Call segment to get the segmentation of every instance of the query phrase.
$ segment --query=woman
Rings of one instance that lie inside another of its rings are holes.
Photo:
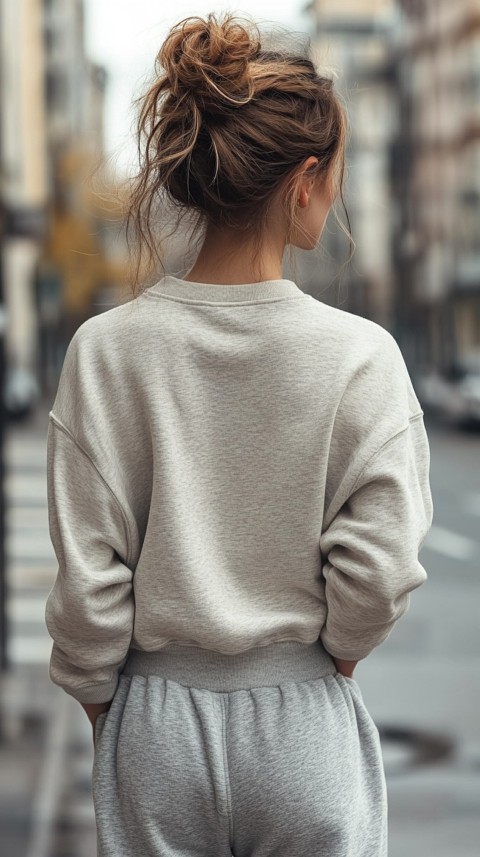
[[[357,663],[383,642],[409,606],[410,593],[427,579],[417,555],[432,522],[428,443],[421,408],[397,343],[381,325],[317,301],[281,273],[285,248],[315,249],[333,201],[342,193],[346,116],[332,85],[303,53],[266,49],[253,22],[213,15],[185,19],[171,29],[158,54],[159,74],[140,102],[139,139],[146,143],[129,211],[151,253],[158,250],[153,234],[155,204],[162,196],[205,227],[201,249],[186,276],[166,275],[131,300],[83,323],[70,341],[48,427],[48,490],[50,533],[60,568],[46,607],[46,623],[54,641],[49,676],[84,706],[94,729],[93,791],[100,857],[171,857],[178,855],[257,857],[384,857],[387,853],[387,796],[379,733],[352,673]]]

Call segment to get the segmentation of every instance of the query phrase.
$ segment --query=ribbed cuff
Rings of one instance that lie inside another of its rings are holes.
[[[111,701],[115,693],[118,683],[118,677],[107,683],[87,685],[77,688],[62,686],[64,691],[81,703],[102,703]]]

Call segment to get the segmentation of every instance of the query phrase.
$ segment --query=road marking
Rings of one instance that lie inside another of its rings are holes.
[[[480,556],[480,545],[474,540],[459,534],[446,528],[433,524],[425,540],[423,547],[445,555],[453,559],[468,561]]]
[[[9,660],[12,665],[35,664],[45,664],[49,662],[53,642],[47,631],[34,637],[18,636],[14,633],[10,639],[8,649]]]
[[[46,603],[46,599],[41,591],[36,596],[26,596],[17,594],[8,596],[8,612],[10,620],[15,623],[28,622],[40,622],[43,626],[44,622]]]
[[[17,563],[23,562],[51,560],[53,565],[56,559],[52,544],[47,533],[44,531],[36,535],[32,531],[25,536],[25,534],[17,530],[6,534],[5,544],[8,557],[14,558]]]
[[[34,478],[29,475],[19,474],[14,469],[9,471],[5,478],[5,488],[6,492],[12,499],[16,506],[23,498],[23,502],[29,505],[33,505],[35,501],[41,501],[44,507],[47,503],[46,486],[45,479],[38,476]]]
[[[464,492],[459,499],[460,508],[467,514],[480,517],[480,492]]]

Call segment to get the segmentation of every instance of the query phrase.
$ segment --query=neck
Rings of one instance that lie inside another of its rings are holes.
[[[211,227],[207,232],[200,252],[193,266],[184,277],[186,281],[237,285],[235,284],[252,283],[283,278],[282,263],[284,244],[274,237],[263,245],[258,255],[258,261],[255,265],[252,242],[245,239],[235,230],[215,230]]]

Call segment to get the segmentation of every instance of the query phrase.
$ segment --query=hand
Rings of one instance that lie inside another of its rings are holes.
[[[336,658],[332,656],[336,667],[338,671],[344,676],[352,678],[354,670],[359,661],[352,661]]]
[[[108,711],[112,703],[112,699],[107,702],[101,703],[81,703],[92,725],[95,729],[95,722],[98,715],[106,711]]]

